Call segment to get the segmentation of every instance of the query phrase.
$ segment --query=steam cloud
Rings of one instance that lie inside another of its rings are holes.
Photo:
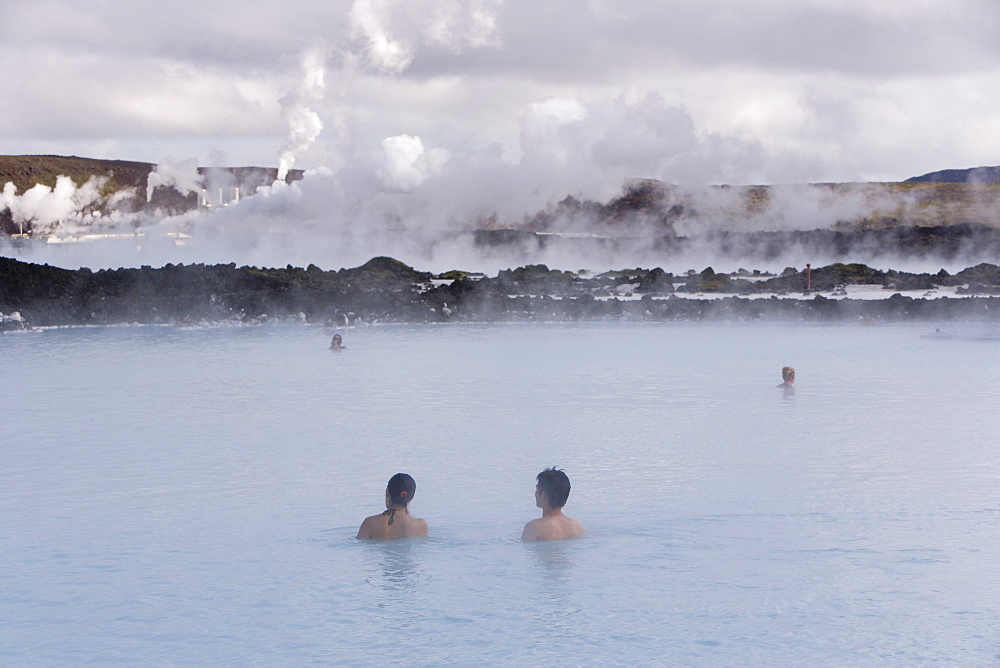
[[[54,189],[38,186],[19,196],[9,183],[0,196],[0,211],[8,209],[15,221],[31,222],[36,232],[76,231],[96,222],[136,228],[140,244],[34,248],[32,258],[64,265],[109,266],[182,262],[234,262],[263,266],[315,264],[325,268],[356,266],[376,255],[391,255],[410,264],[433,270],[466,268],[490,271],[535,261],[566,269],[665,265],[650,240],[664,231],[652,221],[634,220],[614,243],[486,248],[472,244],[472,230],[493,227],[521,227],[541,212],[551,214],[549,232],[596,238],[609,235],[584,212],[562,216],[556,204],[566,196],[603,203],[622,193],[622,184],[636,176],[670,183],[670,201],[689,214],[677,218],[674,231],[693,236],[719,230],[808,230],[877,213],[892,215],[919,209],[920,203],[910,196],[890,198],[877,186],[831,190],[809,186],[772,187],[768,199],[748,216],[742,190],[710,187],[714,183],[734,183],[744,174],[762,172],[769,151],[751,138],[703,133],[688,110],[656,93],[637,91],[590,99],[567,96],[539,99],[525,107],[517,125],[517,145],[475,144],[400,127],[393,135],[373,137],[356,131],[359,121],[327,96],[327,87],[350,87],[362,71],[389,78],[403,76],[426,48],[456,52],[494,48],[501,43],[496,24],[500,0],[458,2],[357,0],[349,11],[351,46],[343,49],[322,43],[310,45],[298,57],[298,80],[279,101],[288,133],[278,155],[277,181],[256,190],[256,194],[210,212],[194,211],[178,216],[121,213],[102,217],[96,210],[100,180],[79,187],[61,176]],[[241,187],[227,171],[201,177],[196,160],[163,159],[148,178],[145,200],[151,201],[155,188],[170,187],[185,195],[204,187]],[[333,166],[306,172],[304,180],[285,184],[287,173],[323,132],[325,118],[344,138]],[[726,263],[708,246],[693,251],[686,266],[664,266],[673,271]],[[780,263],[824,262],[790,247]],[[177,245],[178,231],[192,234],[192,243]]]
[[[324,86],[326,50],[322,45],[316,45],[302,52],[300,63],[302,75],[299,85],[280,99],[282,119],[290,126],[285,145],[279,153],[277,180],[283,181],[294,164],[297,157],[308,149],[324,129],[323,123],[319,115],[308,106],[324,97]]]
[[[169,187],[184,195],[195,193],[199,192],[202,187],[202,177],[198,170],[198,162],[195,158],[176,162],[171,157],[166,157],[157,164],[147,178],[146,201],[151,202],[154,190],[158,187]]]
[[[80,187],[68,176],[58,176],[54,188],[38,183],[19,196],[13,183],[7,181],[0,195],[0,212],[7,211],[15,224],[22,228],[30,227],[35,234],[75,233],[87,231],[100,224],[113,224],[121,221],[121,216],[113,213],[109,216],[102,213],[100,207],[113,211],[124,200],[132,196],[131,192],[121,191],[106,197],[101,192],[108,180],[104,177],[92,177]]]

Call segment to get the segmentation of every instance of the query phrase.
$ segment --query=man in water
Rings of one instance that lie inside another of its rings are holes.
[[[563,514],[562,509],[568,498],[571,486],[568,477],[564,472],[553,467],[538,474],[535,494],[536,506],[542,509],[542,517],[531,521],[525,525],[522,535],[522,541],[537,541],[560,540],[583,535],[585,531],[581,523]]]
[[[340,334],[335,334],[332,339],[330,349],[335,351],[346,350],[346,348],[342,343],[342,338]]]
[[[781,371],[781,374],[783,382],[776,387],[787,389],[793,388],[795,380],[795,368],[788,366],[784,366]]]

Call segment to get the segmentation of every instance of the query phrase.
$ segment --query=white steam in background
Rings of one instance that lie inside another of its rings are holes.
[[[384,187],[389,191],[412,192],[433,175],[441,173],[450,157],[449,151],[440,148],[426,153],[421,138],[403,135],[384,139],[381,145],[383,162],[381,174]]]
[[[35,234],[69,234],[90,231],[96,226],[114,225],[121,222],[123,215],[113,213],[109,215],[102,214],[98,207],[109,209],[113,212],[124,201],[135,194],[130,191],[119,191],[106,197],[101,193],[108,180],[106,177],[92,177],[80,187],[68,176],[58,176],[54,188],[38,183],[19,196],[13,183],[7,181],[0,195],[0,212],[8,211],[15,225],[25,229],[30,227]]]
[[[519,241],[494,247],[474,243],[473,229],[519,227],[523,221],[491,218],[480,208],[482,190],[465,193],[455,189],[463,175],[473,182],[494,170],[499,177],[491,197],[502,198],[505,185],[519,176],[519,167],[485,159],[478,165],[467,156],[435,163],[414,138],[402,136],[389,143],[371,169],[309,170],[302,180],[259,187],[256,194],[210,212],[191,211],[182,215],[147,218],[121,217],[122,227],[130,232],[138,224],[136,236],[91,243],[37,245],[22,259],[64,266],[108,267],[203,262],[272,267],[316,265],[325,269],[359,266],[378,254],[394,257],[419,269],[441,272],[451,269],[477,270],[492,274],[502,269],[538,262],[564,270],[600,270],[658,266],[675,273],[712,266],[718,272],[743,268],[779,271],[787,266],[821,266],[838,261],[863,262],[875,267],[917,271],[958,270],[982,260],[973,247],[949,262],[886,257],[883,250],[856,248],[847,259],[832,248],[826,253],[789,244],[769,260],[733,249],[722,252],[709,233],[735,230],[808,230],[868,215],[884,206],[886,213],[898,213],[900,206],[916,209],[920,204],[911,196],[896,198],[875,183],[839,190],[824,186],[780,186],[767,189],[767,202],[750,214],[746,213],[747,188],[670,188],[671,200],[698,215],[678,218],[676,230],[691,240],[682,257],[657,249],[655,240],[665,233],[652,222],[640,220],[617,233],[601,227],[584,213],[555,219],[550,229],[565,236],[522,236]],[[190,240],[180,243],[178,233],[191,234]]]
[[[327,52],[324,45],[316,45],[303,51],[300,58],[301,78],[297,87],[290,91],[280,99],[282,120],[290,127],[285,145],[279,153],[277,180],[283,181],[295,163],[297,156],[308,150],[322,131],[324,126],[319,114],[311,109],[309,105],[322,99],[325,91],[325,63]]]
[[[410,0],[403,2],[388,0],[355,0],[349,13],[350,36],[360,44],[360,53],[364,62],[379,72],[389,75],[400,74],[411,66],[419,48],[423,46],[442,47],[456,54],[465,50],[500,46],[501,42],[498,31],[497,16],[503,0]]]
[[[380,71],[386,73],[399,73],[406,69],[413,60],[413,48],[394,38],[388,31],[385,25],[385,13],[392,3],[376,0],[357,0],[353,5],[349,14],[352,37],[363,40],[365,44],[363,53],[367,62]]]
[[[175,190],[182,195],[197,194],[202,188],[203,179],[198,169],[198,160],[193,158],[177,161],[170,157],[165,157],[156,165],[147,178],[146,201],[151,202],[154,190],[159,187],[167,187]]]
[[[746,175],[792,173],[805,159],[777,154],[746,133],[705,132],[688,108],[655,91],[592,89],[586,94],[551,90],[524,104],[493,141],[445,131],[419,114],[398,114],[370,121],[378,105],[351,107],[348,101],[394,94],[396,107],[421,95],[426,87],[463,87],[461,76],[420,80],[421,55],[469,53],[470,59],[503,44],[498,25],[501,0],[355,0],[348,14],[350,44],[312,43],[296,57],[296,81],[280,98],[280,117],[287,129],[277,160],[277,180],[267,185],[239,183],[229,171],[209,168],[202,177],[196,160],[163,159],[149,176],[145,201],[151,202],[155,188],[170,187],[181,193],[241,188],[241,194],[207,211],[105,216],[138,235],[120,248],[117,241],[47,247],[36,244],[24,259],[68,266],[109,266],[201,262],[275,266],[315,264],[327,270],[359,265],[376,255],[389,255],[421,269],[440,271],[456,268],[488,271],[537,262],[569,270],[656,266],[675,272],[711,265],[720,271],[737,269],[741,261],[706,245],[682,259],[664,256],[653,243],[666,232],[660,222],[636,219],[616,231],[600,225],[584,211],[556,215],[558,205],[566,196],[603,203],[620,195],[629,178],[654,179],[669,185],[669,204],[678,206],[675,232],[692,237],[718,231],[811,230],[873,216],[905,218],[921,209],[915,195],[892,194],[877,184],[832,188],[803,185],[774,186],[748,206],[746,188],[716,188],[709,184],[745,182]],[[76,229],[97,217],[91,192],[102,184],[67,185],[61,176],[54,190],[39,186],[18,197],[9,183],[0,200],[17,221],[33,221],[36,231]],[[546,244],[527,238],[523,243],[493,247],[473,244],[474,230],[520,228],[543,211],[553,215]],[[328,167],[306,171],[304,180],[284,183],[290,169],[319,139],[325,125],[332,125],[338,138]],[[827,261],[790,247],[769,269]],[[470,115],[490,113],[494,91],[481,87],[467,109]],[[578,241],[561,240],[557,235],[577,235]]]

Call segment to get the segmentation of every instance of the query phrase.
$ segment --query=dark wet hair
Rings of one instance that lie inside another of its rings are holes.
[[[570,492],[571,486],[569,479],[565,472],[552,467],[539,473],[536,477],[538,483],[539,489],[545,493],[551,506],[555,508],[560,508],[564,506],[568,498]]]
[[[387,492],[390,498],[390,502],[393,506],[400,505],[406,508],[408,504],[412,499],[415,494],[416,486],[415,480],[409,474],[403,473],[397,473],[391,477],[387,485]],[[394,519],[395,507],[386,510],[383,514],[389,515],[388,524],[392,524]]]

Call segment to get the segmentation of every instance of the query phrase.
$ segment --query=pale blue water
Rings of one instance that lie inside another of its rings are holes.
[[[465,664],[872,665],[925,663],[992,665],[1000,659],[1000,342],[920,339],[929,326],[621,325],[382,327],[343,331],[347,352],[327,351],[332,330],[303,326],[196,329],[142,328],[64,329],[0,336],[0,664]],[[521,526],[536,515],[533,475],[553,464],[567,469],[574,486],[566,511],[588,527],[586,538],[557,544],[520,544]],[[380,511],[386,480],[396,471],[409,471],[419,483],[412,511],[430,522],[430,538],[393,543],[358,542],[352,537],[364,516]],[[786,363],[799,370],[795,395],[774,388]]]

